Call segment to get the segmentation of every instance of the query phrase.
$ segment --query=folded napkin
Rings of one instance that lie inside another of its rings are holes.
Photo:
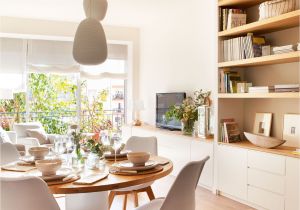
[[[128,174],[136,174],[139,172],[136,170],[132,170],[124,169],[117,167],[112,166],[109,170],[110,173],[115,174],[123,173]]]
[[[98,173],[96,174],[91,174],[81,178],[78,180],[74,182],[73,183],[73,184],[78,185],[90,185],[95,183],[106,178],[109,174],[107,173]]]

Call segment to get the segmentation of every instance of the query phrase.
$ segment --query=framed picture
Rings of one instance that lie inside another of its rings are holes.
[[[286,114],[284,115],[283,130],[283,139],[286,140],[286,141],[285,145],[289,146],[296,147],[300,148],[300,114]]]
[[[271,127],[272,117],[272,113],[257,113],[256,112],[254,125],[253,132],[255,134],[267,136],[270,136]]]

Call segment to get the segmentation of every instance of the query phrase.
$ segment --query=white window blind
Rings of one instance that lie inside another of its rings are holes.
[[[81,66],[81,77],[84,79],[102,79],[106,78],[117,79],[126,79],[127,77],[126,67],[128,54],[127,46],[126,45],[114,44],[109,44],[108,47],[108,58],[103,64],[91,66]]]
[[[37,40],[28,40],[28,57],[27,64],[29,72],[44,73],[79,73],[80,67],[73,58],[72,53],[72,49],[73,45],[72,42],[64,41]]]
[[[26,40],[19,39],[5,38],[0,38],[0,73],[18,74],[24,72],[26,67],[26,52],[27,48],[26,44]]]
[[[16,91],[21,91],[25,89],[25,78],[26,60],[27,42],[26,40],[9,38],[0,38],[0,89],[8,89]]]

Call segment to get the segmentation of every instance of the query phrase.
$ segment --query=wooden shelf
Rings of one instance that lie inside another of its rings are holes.
[[[272,55],[247,59],[235,61],[223,62],[219,63],[218,66],[219,68],[230,67],[244,67],[257,66],[266,65],[279,64],[295,62],[299,62],[300,60],[300,51],[296,51],[294,52],[286,53],[274,55]]]
[[[280,146],[276,148],[272,149],[268,149],[256,146],[249,142],[250,141],[245,140],[245,141],[233,143],[230,143],[218,142],[219,145],[225,145],[235,147],[243,148],[253,150],[270,153],[274,154],[287,156],[296,158],[300,158],[300,155],[295,153],[296,149],[297,149],[296,147]]]
[[[254,99],[258,98],[275,99],[300,99],[300,93],[298,92],[287,92],[281,93],[282,92],[278,93],[232,93],[234,94],[228,93],[222,93],[218,94],[218,98],[223,99]]]
[[[230,6],[245,7],[249,7],[260,4],[261,3],[267,1],[265,0],[219,0],[218,2],[218,6],[223,7]]]
[[[234,36],[241,35],[245,35],[248,33],[267,33],[271,32],[285,29],[293,27],[299,26],[300,10],[296,10],[291,12],[274,17],[255,22],[244,25],[227,30],[219,32],[218,35],[219,37]]]

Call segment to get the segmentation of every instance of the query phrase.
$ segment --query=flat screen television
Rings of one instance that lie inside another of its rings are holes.
[[[174,118],[168,121],[167,122],[166,117],[165,115],[171,105],[180,105],[186,97],[186,93],[182,92],[178,92],[176,93],[157,93],[156,96],[156,127],[164,128],[172,130],[180,130],[181,128],[181,122],[178,120]]]

